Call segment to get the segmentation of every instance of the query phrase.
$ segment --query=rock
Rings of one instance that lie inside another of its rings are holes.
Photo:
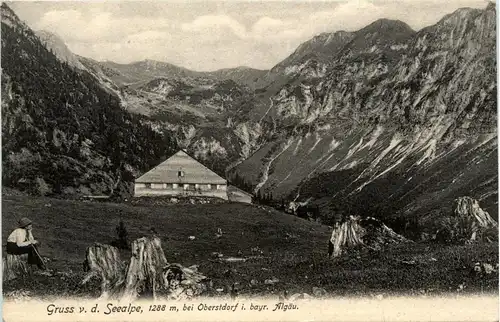
[[[327,295],[327,291],[323,288],[315,287],[313,287],[312,292],[315,297],[323,297]]]
[[[491,264],[485,263],[483,264],[484,272],[487,274],[492,274],[490,273],[495,272],[495,270]]]
[[[294,301],[301,299],[312,299],[314,298],[310,295],[306,293],[295,293],[289,297],[289,300],[293,302]]]
[[[246,258],[236,257],[228,257],[224,258],[220,258],[220,260],[228,262],[245,262],[246,260]]]
[[[254,279],[253,278],[250,282],[251,285],[254,286],[259,284],[258,280]]]
[[[416,261],[414,260],[407,261],[403,260],[402,259],[401,263],[407,265],[412,265],[410,266],[416,265]]]
[[[189,236],[188,239],[190,240],[194,240],[197,238],[194,236]]]
[[[163,280],[167,282],[165,284],[168,294],[168,298],[177,299],[188,299],[200,295],[213,285],[211,280],[202,274],[198,272],[197,267],[192,267],[186,268],[179,264],[167,264],[163,269]]]
[[[191,266],[190,266],[187,268],[193,271],[197,271],[199,267],[199,265],[193,265]]]
[[[5,294],[6,299],[7,298],[9,298],[14,300],[15,301],[25,301],[31,299],[31,292],[29,291],[20,290],[16,290]]]
[[[276,277],[274,277],[270,279],[267,279],[263,282],[267,285],[271,285],[275,284],[279,282],[279,278],[278,280]]]

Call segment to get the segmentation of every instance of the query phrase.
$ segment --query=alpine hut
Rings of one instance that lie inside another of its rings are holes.
[[[145,196],[193,196],[216,197],[228,200],[227,187],[227,180],[218,175],[214,172],[203,165],[185,152],[181,150],[172,156],[135,180],[134,196],[138,197]]]

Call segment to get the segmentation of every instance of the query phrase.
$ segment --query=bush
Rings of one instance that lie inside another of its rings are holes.
[[[116,231],[117,237],[113,242],[112,240],[111,245],[120,249],[130,250],[130,245],[128,239],[128,234],[127,230],[123,221],[120,221],[118,225],[116,227]]]
[[[45,181],[45,180],[39,177],[37,177],[34,181],[34,190],[33,192],[38,195],[43,196],[47,195],[51,193],[52,193],[52,189],[50,187]]]

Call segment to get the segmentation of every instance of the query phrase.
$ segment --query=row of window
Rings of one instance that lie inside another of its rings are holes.
[[[222,190],[224,186],[225,185],[209,184],[193,184],[161,183],[146,183],[144,188],[153,189],[177,189],[182,188],[185,190]]]

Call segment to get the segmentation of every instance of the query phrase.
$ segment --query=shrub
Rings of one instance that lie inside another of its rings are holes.
[[[38,195],[43,196],[50,194],[52,191],[52,190],[49,185],[45,182],[45,180],[39,177],[37,177],[34,181],[34,190],[33,192]]]
[[[130,250],[130,245],[128,239],[128,234],[127,230],[123,221],[120,221],[118,225],[116,227],[116,231],[117,237],[113,242],[112,240],[111,245],[120,249]]]

